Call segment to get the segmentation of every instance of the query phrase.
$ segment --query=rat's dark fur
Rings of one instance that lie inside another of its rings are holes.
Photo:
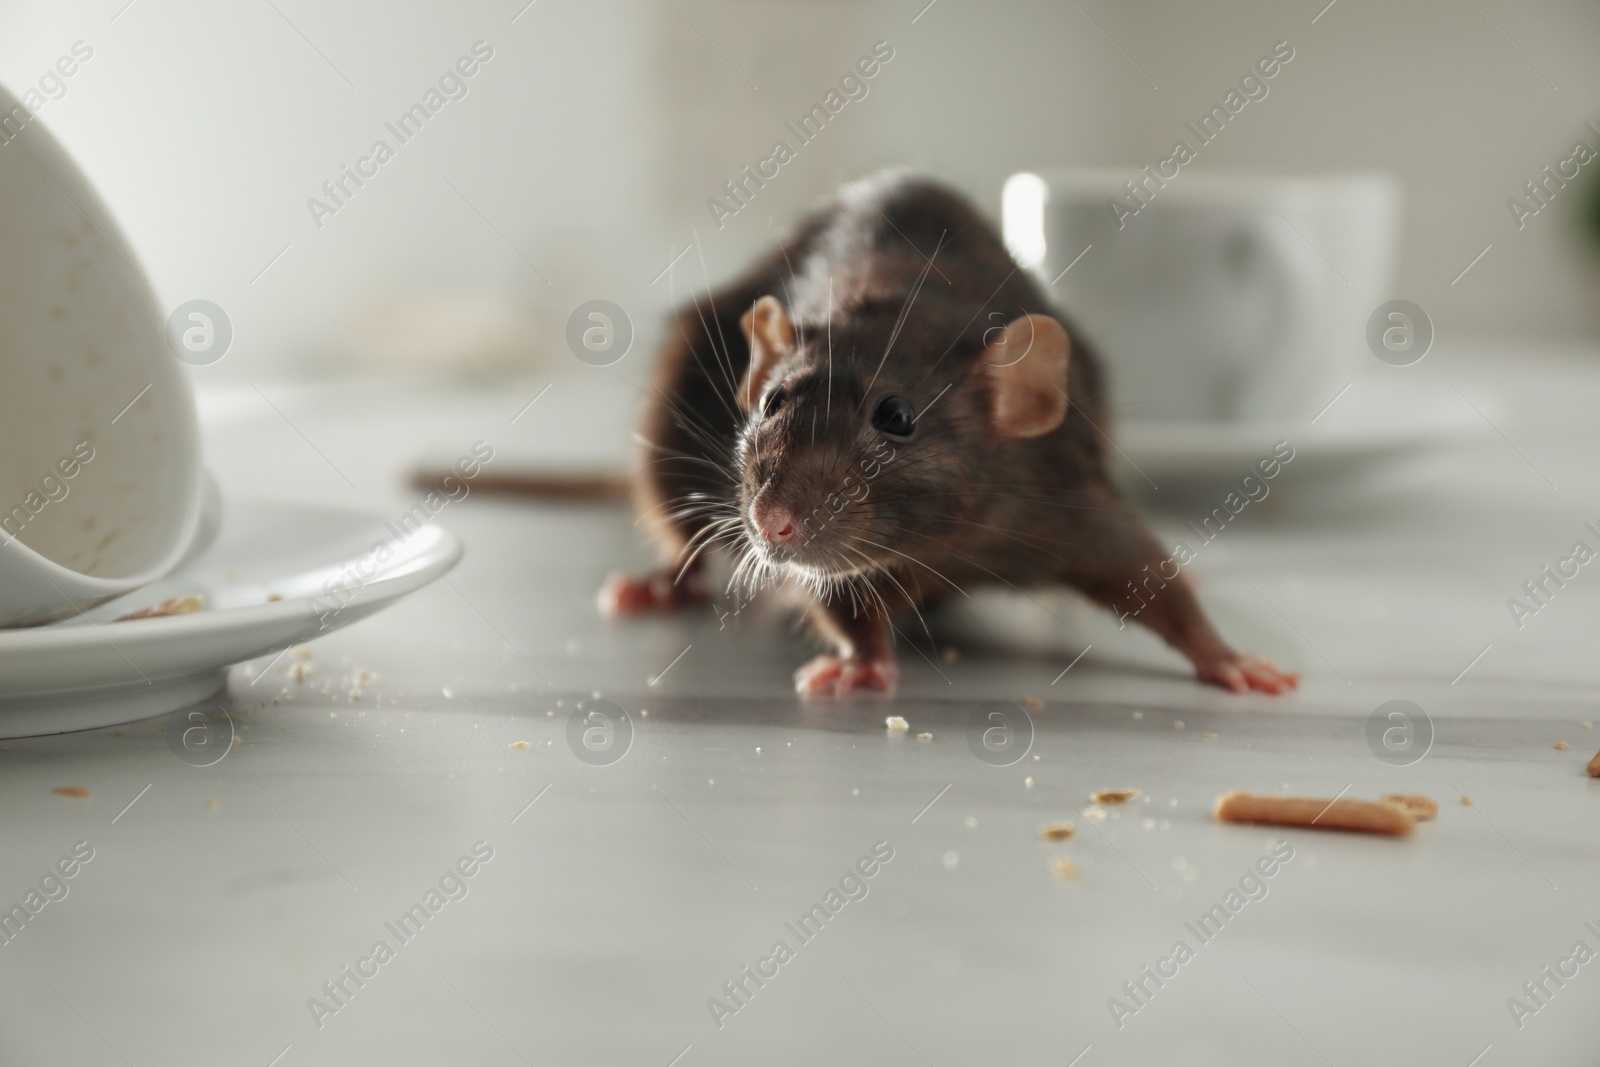
[[[1066,584],[1122,614],[1148,599],[1136,618],[1192,659],[1202,678],[1236,689],[1292,687],[1293,677],[1231,650],[1210,626],[1183,577],[1157,573],[1166,555],[1115,491],[1107,472],[1109,422],[1102,365],[1072,328],[1065,381],[1050,386],[1070,399],[1060,423],[1037,437],[997,433],[995,384],[983,357],[1006,325],[1029,313],[1067,324],[1034,279],[1017,267],[992,227],[962,198],[927,180],[893,176],[858,184],[802,221],[790,236],[736,281],[683,307],[672,325],[640,432],[648,447],[636,475],[635,499],[664,551],[668,567],[650,583],[613,590],[618,610],[668,606],[700,592],[702,552],[718,546],[734,550],[736,581],[750,589],[774,582],[805,592],[809,621],[837,655],[821,657],[796,678],[806,692],[893,687],[895,630],[917,625],[926,606],[988,583],[1019,589]],[[761,297],[775,297],[792,323],[794,345],[746,387],[753,357],[746,316]],[[913,434],[899,438],[872,428],[873,412],[889,396],[903,397],[917,415]],[[784,545],[762,538],[752,514],[758,503],[798,517],[801,536]],[[1061,403],[1046,391],[1039,404]]]

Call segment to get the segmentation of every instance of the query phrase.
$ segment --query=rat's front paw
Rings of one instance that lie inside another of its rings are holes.
[[[1226,649],[1210,655],[1196,658],[1194,662],[1197,674],[1201,681],[1240,693],[1251,691],[1280,694],[1296,689],[1299,684],[1299,676],[1258,657]]]
[[[895,690],[898,677],[898,666],[892,658],[862,659],[855,658],[845,659],[825,654],[816,657],[796,671],[794,677],[796,692],[806,696],[822,696],[843,697],[854,691],[866,691],[892,694]]]
[[[668,611],[692,604],[702,603],[709,600],[703,582],[695,572],[685,575],[681,581],[675,581],[673,572],[660,571],[638,577],[620,573],[609,574],[598,593],[598,605],[602,615],[608,618]]]

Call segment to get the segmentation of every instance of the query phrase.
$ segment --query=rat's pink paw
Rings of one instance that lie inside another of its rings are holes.
[[[1257,691],[1273,694],[1281,694],[1297,689],[1300,680],[1297,674],[1283,670],[1275,665],[1258,657],[1226,650],[1194,659],[1196,671],[1201,681],[1239,693]]]
[[[846,659],[824,654],[814,658],[795,672],[794,678],[796,691],[802,695],[844,697],[855,691],[866,691],[892,694],[895,690],[898,677],[898,666],[892,658],[868,659]]]
[[[642,577],[613,573],[607,577],[597,595],[598,606],[602,615],[608,618],[668,611],[692,604],[705,602],[707,597],[698,575],[689,574],[675,584],[673,572],[659,571]]]

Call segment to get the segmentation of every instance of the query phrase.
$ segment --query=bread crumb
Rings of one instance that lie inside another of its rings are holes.
[[[1176,730],[1182,730],[1186,727],[1184,721],[1180,720],[1175,720],[1172,727]]]
[[[1562,740],[1554,743],[1554,749],[1564,751],[1569,749],[1569,745],[1567,741]]]
[[[1062,880],[1077,880],[1081,872],[1076,862],[1066,856],[1056,856],[1051,859],[1048,866],[1051,873]]]
[[[88,798],[92,795],[89,790],[80,786],[65,785],[56,787],[51,791],[58,795],[79,798]]]
[[[896,715],[886,716],[885,723],[886,727],[889,732],[893,732],[902,733],[908,731],[909,725],[907,721],[904,717]]]
[[[211,797],[207,797],[206,802],[208,809],[215,810],[218,808],[219,804],[218,798],[213,796]]]
[[[313,649],[309,646],[302,645],[295,648],[293,654],[293,658],[304,660],[313,658],[314,654]]]
[[[1083,813],[1086,818],[1097,821],[1105,819],[1107,815],[1106,809],[1098,805],[1092,805],[1084,809]]]
[[[313,674],[315,669],[312,663],[301,661],[293,664],[289,671],[289,677],[298,682],[303,682]]]
[[[1584,729],[1593,729],[1593,723],[1589,721],[1582,721],[1579,726]]]
[[[113,621],[118,622],[149,618],[162,617],[194,613],[202,610],[205,606],[205,596],[196,594],[164,600],[156,605],[120,616]]]
[[[1125,803],[1142,795],[1142,790],[1135,788],[1108,790],[1091,793],[1091,799],[1099,804],[1117,805]]]
[[[1587,773],[1592,777],[1600,778],[1600,752],[1587,764]]]
[[[1030,696],[1024,698],[1023,702],[1027,707],[1037,709],[1042,708],[1046,706],[1044,701],[1036,697]]]
[[[1474,802],[1470,795],[1463,793],[1460,798],[1460,804],[1463,806],[1473,806]]]
[[[1034,780],[1032,776],[1027,776],[1024,780],[1024,784],[1026,788],[1031,789],[1034,787]]]
[[[1204,740],[1215,740],[1218,738],[1218,734],[1214,732],[1206,732],[1201,735]]]
[[[1058,821],[1041,826],[1039,832],[1042,839],[1049,841],[1058,841],[1071,839],[1075,833],[1075,825],[1070,821]]]
[[[916,735],[916,739],[920,741],[931,741],[933,737],[931,732],[923,732]]]
[[[283,598],[281,594],[274,592],[268,594],[266,598],[268,602],[279,602],[283,600]]]
[[[525,740],[518,740],[510,743],[507,747],[511,749],[525,749],[529,747],[529,742]]]

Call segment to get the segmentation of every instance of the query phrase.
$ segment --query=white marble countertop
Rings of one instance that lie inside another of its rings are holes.
[[[953,659],[906,656],[899,700],[807,707],[790,696],[787,677],[808,651],[784,624],[755,613],[724,630],[710,614],[616,625],[597,618],[592,594],[605,571],[647,559],[621,506],[536,504],[471,496],[438,517],[467,542],[467,559],[445,583],[312,646],[316,673],[298,682],[263,661],[233,673],[241,743],[214,767],[193,768],[173,757],[158,721],[0,744],[0,795],[6,811],[0,903],[18,902],[80,841],[94,853],[20,934],[0,947],[0,1062],[26,1064],[793,1064],[824,1062],[1134,1064],[1593,1064],[1600,963],[1562,964],[1579,942],[1600,953],[1600,784],[1583,771],[1600,742],[1594,647],[1600,632],[1600,579],[1586,567],[1518,630],[1505,603],[1600,521],[1600,350],[1456,353],[1444,344],[1413,371],[1414,381],[1495,405],[1494,428],[1341,481],[1282,478],[1273,495],[1195,563],[1208,605],[1232,639],[1306,673],[1294,698],[1237,697],[1196,687],[1175,655],[1063,596],[976,599],[940,628]],[[568,377],[512,424],[543,380],[490,389],[265,389],[282,414],[247,390],[205,397],[208,455],[227,495],[404,511],[410,461],[489,439],[508,463],[535,451],[602,463],[621,455],[627,419],[591,381]],[[1209,809],[1222,791],[1282,789],[1317,796],[1421,792],[1441,801],[1440,815],[1408,841],[1216,824]],[[981,762],[966,743],[969,715],[986,700],[1034,697],[1032,749],[1011,767]],[[618,763],[590,766],[567,746],[568,713],[596,690],[631,714],[632,745]],[[1426,757],[1405,768],[1377,759],[1365,736],[1374,709],[1395,698],[1421,706],[1435,735]],[[880,857],[815,935],[803,941],[789,928],[876,847]],[[1254,896],[1204,941],[1190,927],[1242,881]],[[1144,796],[1098,821],[1083,817],[1091,791],[1129,785]],[[409,938],[389,928],[436,888],[437,911]],[[1277,841],[1293,856],[1258,883],[1246,875]],[[1205,506],[1151,512],[1168,536]],[[1076,839],[1047,845],[1038,826],[1067,817]],[[1075,882],[1050,873],[1056,855],[1078,863]],[[889,710],[910,720],[909,735],[884,731]],[[52,794],[63,783],[90,789],[88,800]]]

